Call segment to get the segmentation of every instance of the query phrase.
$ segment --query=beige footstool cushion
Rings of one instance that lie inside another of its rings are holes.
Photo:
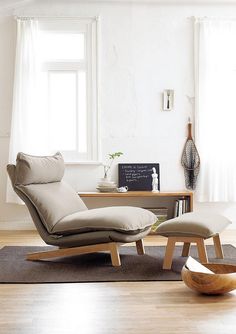
[[[168,239],[166,251],[163,265],[163,269],[171,269],[173,255],[176,242],[184,242],[182,256],[188,256],[191,244],[196,242],[198,250],[199,258],[202,263],[207,263],[208,261],[206,250],[204,243],[204,239],[213,238],[215,248],[216,258],[223,258],[223,251],[221,245],[219,234],[229,225],[232,224],[230,220],[223,216],[218,214],[214,214],[200,213],[190,212],[164,222],[159,225],[157,230],[157,234],[167,237]]]
[[[231,221],[225,217],[219,214],[214,214],[200,213],[190,212],[164,222],[159,225],[157,230],[157,234],[162,235],[167,237],[172,236],[186,236],[201,237],[205,239],[209,238],[213,236],[222,232],[227,226],[231,224]]]

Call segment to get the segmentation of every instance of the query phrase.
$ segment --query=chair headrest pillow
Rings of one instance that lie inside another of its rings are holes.
[[[34,156],[30,155],[20,152],[17,156],[15,174],[15,185],[43,184],[45,183],[60,182],[64,174],[65,167],[63,158],[60,152],[58,152],[52,156]]]

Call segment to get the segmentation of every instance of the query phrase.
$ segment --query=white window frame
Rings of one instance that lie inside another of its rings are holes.
[[[85,37],[85,59],[81,61],[75,61],[71,60],[46,62],[43,65],[43,70],[50,72],[51,71],[78,71],[83,70],[86,74],[86,90],[87,94],[86,98],[87,112],[87,150],[86,154],[81,154],[78,150],[69,153],[69,151],[61,151],[67,164],[86,163],[97,163],[99,158],[98,122],[98,98],[97,94],[98,90],[97,83],[98,79],[97,72],[97,29],[98,17],[92,18],[59,18],[55,19],[43,18],[39,18],[39,27],[41,31],[66,32],[70,32],[83,33]],[[78,135],[78,121],[77,123],[77,137]]]

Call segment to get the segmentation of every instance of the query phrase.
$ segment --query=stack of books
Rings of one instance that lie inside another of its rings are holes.
[[[185,213],[188,212],[189,212],[188,201],[189,200],[182,198],[184,199],[177,199],[175,202],[174,213],[174,217],[176,217],[180,216]]]

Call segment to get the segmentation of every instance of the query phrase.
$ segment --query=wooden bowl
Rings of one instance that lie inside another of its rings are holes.
[[[182,269],[181,275],[184,282],[189,288],[198,292],[209,295],[222,294],[229,292],[236,289],[236,265],[224,264],[209,263],[203,265],[214,273],[207,273],[192,271],[185,266]]]

